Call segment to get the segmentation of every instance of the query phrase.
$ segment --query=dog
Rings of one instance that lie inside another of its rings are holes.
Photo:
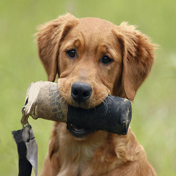
[[[90,109],[102,103],[109,94],[129,99],[132,102],[138,89],[149,73],[154,61],[154,52],[156,45],[151,43],[150,39],[139,31],[134,26],[124,22],[117,26],[108,21],[97,18],[77,18],[70,14],[66,14],[39,27],[37,35],[38,53],[48,76],[48,81],[54,81],[58,75],[59,91],[63,99],[69,104],[75,107]],[[137,141],[130,127],[126,136],[109,133],[104,131],[95,131],[71,124],[56,122],[51,135],[49,145],[49,150],[40,176],[156,176],[156,172],[148,161],[146,154],[143,148]]]

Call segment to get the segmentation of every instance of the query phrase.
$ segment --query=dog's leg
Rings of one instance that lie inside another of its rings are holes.
[[[125,176],[123,175],[128,176],[157,176],[157,175],[155,171],[151,165],[148,161],[145,161],[142,159],[140,159],[144,161],[134,161],[133,161],[126,164],[126,166],[123,166],[115,169],[108,173],[102,176]]]
[[[44,163],[40,176],[56,176],[58,173],[60,168],[59,167],[59,162],[58,158],[56,154],[54,154],[50,160],[49,155],[48,153],[45,159]]]

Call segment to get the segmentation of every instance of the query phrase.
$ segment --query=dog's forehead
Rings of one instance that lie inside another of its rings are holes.
[[[107,33],[111,32],[114,27],[115,29],[115,25],[112,23],[108,21],[98,18],[83,18],[79,19],[79,21],[78,26],[79,30],[84,31],[87,33]]]
[[[85,42],[86,45],[90,47],[95,47],[100,44],[109,42],[111,44],[116,42],[116,38],[114,35],[113,30],[114,30],[116,26],[112,23],[108,21],[100,19],[101,18],[80,18],[78,24],[76,24],[67,37],[67,39],[76,40],[78,39]]]

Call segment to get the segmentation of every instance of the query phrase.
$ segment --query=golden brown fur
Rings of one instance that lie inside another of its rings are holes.
[[[37,37],[39,56],[47,72],[49,81],[54,81],[57,73],[59,77],[58,81],[60,93],[65,101],[73,106],[85,108],[91,108],[96,106],[102,102],[106,98],[108,94],[127,98],[133,100],[137,90],[150,72],[154,59],[154,55],[153,51],[156,47],[150,41],[148,37],[136,30],[134,26],[131,26],[124,22],[119,27],[107,21],[96,18],[84,18],[78,19],[69,14],[67,14],[40,27]],[[82,139],[74,138],[67,129],[65,123],[55,123],[53,131],[50,139],[49,148],[41,175],[52,176],[115,176],[155,176],[156,174],[154,170],[148,161],[143,147],[139,144],[130,127],[127,135],[117,135],[102,131],[95,132]],[[92,95],[86,102],[79,104],[72,98],[70,94],[72,85],[76,80],[90,84],[92,88]],[[105,54],[114,60],[109,65],[102,64],[101,59]],[[77,53],[76,58],[72,59],[68,58],[66,51],[72,49],[76,49]]]

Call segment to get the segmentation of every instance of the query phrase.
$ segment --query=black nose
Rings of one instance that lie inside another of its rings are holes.
[[[90,97],[92,93],[92,89],[90,85],[86,83],[80,82],[76,82],[74,83],[73,84],[71,90],[71,94],[74,100],[79,103],[85,102]]]

